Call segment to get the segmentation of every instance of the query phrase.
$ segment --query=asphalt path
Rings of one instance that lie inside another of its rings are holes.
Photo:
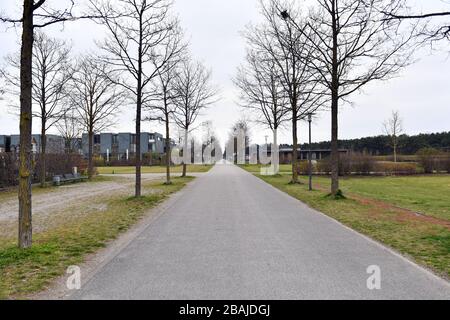
[[[449,283],[383,246],[359,234],[276,189],[238,167],[231,165],[216,165],[210,172],[196,179],[171,206],[141,232],[113,258],[95,273],[81,289],[70,295],[70,299],[450,299],[450,287]]]

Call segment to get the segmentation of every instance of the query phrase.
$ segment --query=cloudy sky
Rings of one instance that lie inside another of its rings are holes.
[[[340,138],[352,138],[382,134],[382,123],[390,114],[392,110],[398,110],[403,119],[405,133],[411,133],[450,131],[450,57],[447,43],[447,50],[432,51],[428,48],[416,53],[417,62],[403,71],[398,78],[385,82],[372,83],[362,92],[351,97],[353,105],[344,106],[340,113]],[[212,69],[214,82],[221,90],[221,100],[203,114],[199,121],[211,120],[218,135],[224,141],[232,123],[243,116],[237,104],[237,93],[231,81],[239,64],[243,61],[245,54],[245,44],[240,34],[247,24],[259,21],[258,0],[175,0],[174,11],[179,17],[190,43],[193,56]],[[101,40],[105,33],[101,27],[90,22],[84,21],[65,24],[64,28],[57,26],[45,29],[52,36],[68,39],[73,43],[74,55],[96,50],[95,40]],[[18,50],[17,42],[20,36],[20,30],[0,25],[0,64],[4,56]],[[19,127],[17,118],[8,112],[6,101],[0,101],[0,134],[9,134],[18,133]],[[330,132],[330,118],[327,112],[323,112],[316,118],[313,128],[313,141],[329,140]],[[110,131],[121,132],[134,130],[133,115],[135,110],[131,107],[123,107],[119,123]],[[430,11],[448,6],[439,0],[411,1],[419,10]],[[0,11],[13,15],[20,14],[20,0],[0,0]],[[253,142],[264,142],[264,136],[270,133],[254,125],[252,135]],[[145,123],[143,130],[150,131],[163,131],[157,123]],[[280,136],[279,143],[291,143],[289,130],[285,130]],[[299,132],[301,141],[306,141],[306,124],[302,123]],[[33,132],[39,133],[39,124],[36,120],[33,125]],[[300,5],[304,0],[297,0]]]

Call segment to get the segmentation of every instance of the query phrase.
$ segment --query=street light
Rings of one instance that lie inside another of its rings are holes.
[[[312,185],[312,162],[311,143],[311,126],[313,113],[309,112],[311,113],[308,113],[309,133],[309,141],[308,160],[308,165],[309,183],[309,191],[311,191],[313,190]]]

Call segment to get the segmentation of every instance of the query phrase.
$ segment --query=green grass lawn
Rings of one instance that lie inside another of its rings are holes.
[[[52,280],[65,272],[68,266],[82,263],[86,255],[106,246],[106,244],[139,220],[148,210],[163,200],[169,195],[183,188],[187,182],[192,181],[192,177],[181,178],[175,177],[172,185],[164,185],[162,181],[151,181],[143,184],[143,197],[137,198],[120,197],[111,195],[107,198],[97,199],[92,203],[82,204],[76,210],[86,212],[76,218],[66,220],[61,222],[57,227],[34,235],[32,248],[24,250],[17,249],[16,239],[11,239],[0,238],[0,299],[15,298],[24,298],[29,294],[43,289]],[[104,204],[104,209],[94,209],[96,204]],[[74,210],[73,207],[66,210]]]
[[[289,184],[290,179],[289,175],[263,176],[258,175],[261,179],[296,198],[350,227],[379,241],[408,256],[420,264],[425,265],[445,277],[450,277],[450,232],[449,228],[436,223],[411,214],[409,215],[391,206],[381,207],[369,202],[367,203],[351,198],[334,200],[327,196],[327,191],[317,189],[311,192],[307,190],[307,184],[293,185]],[[391,200],[397,197],[406,202],[410,199],[433,199],[431,190],[421,190],[427,189],[429,185],[434,185],[436,190],[442,195],[443,190],[448,190],[448,178],[435,177],[425,178],[421,188],[409,186],[423,177],[413,177],[411,181],[409,177],[398,180],[394,178],[380,179],[376,178],[358,179],[349,179],[343,182],[343,189],[357,191],[371,195],[370,190],[374,189],[373,193],[381,197],[386,197]],[[426,208],[430,207],[439,210],[440,204],[429,204]],[[324,178],[319,181],[325,184],[328,179]],[[438,183],[447,181],[446,187]],[[386,190],[382,190],[383,185],[387,185]],[[409,192],[416,193],[408,196]]]
[[[267,167],[263,165],[249,164],[245,164],[247,165],[241,165],[239,166],[250,172],[255,173],[260,173],[260,168],[263,167]],[[283,174],[287,174],[291,172],[292,172],[292,165],[288,164],[280,164],[280,173]]]
[[[131,166],[124,166],[122,167],[97,167],[98,173],[101,174],[135,174],[135,167]],[[212,165],[187,165],[187,172],[189,173],[208,172],[212,167]],[[164,166],[142,166],[142,173],[166,173],[166,167]],[[182,165],[176,166],[171,166],[171,173],[182,173]]]
[[[351,193],[383,201],[393,205],[438,218],[450,220],[450,175],[432,175],[428,176],[383,177],[353,177],[340,179],[340,186],[344,193]],[[331,185],[329,177],[314,177],[314,181],[327,188]]]
[[[345,194],[350,193],[373,199],[380,200],[389,204],[407,209],[423,214],[442,219],[450,220],[450,175],[416,175],[418,176],[360,177],[340,177],[340,187]],[[330,178],[326,176],[314,176],[313,181],[321,187],[326,188],[330,188]],[[246,165],[241,167],[252,173],[259,173],[260,165]],[[280,165],[280,174],[289,174],[291,170],[291,165]],[[307,183],[307,177],[300,175],[300,180]]]

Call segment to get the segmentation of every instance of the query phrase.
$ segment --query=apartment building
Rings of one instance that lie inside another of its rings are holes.
[[[105,158],[110,157],[117,157],[118,160],[133,156],[136,152],[136,134],[123,132],[124,133],[103,133],[95,134],[93,138],[93,148],[94,154],[99,155]],[[141,154],[154,153],[163,154],[165,151],[165,142],[162,134],[155,132],[151,133],[145,132],[141,132]],[[84,133],[82,136],[82,151],[85,156],[87,156],[89,147],[88,140],[88,134]]]
[[[65,142],[63,137],[57,135],[49,134],[46,137],[46,153],[52,154],[65,153]],[[20,146],[20,135],[10,135],[9,138],[9,151],[18,153]],[[32,153],[39,153],[41,149],[41,134],[32,134]],[[0,146],[1,144],[1,137],[0,139]]]
[[[10,145],[11,139],[10,141],[10,136],[4,135],[0,135],[0,153],[5,152],[9,152],[10,150]]]

